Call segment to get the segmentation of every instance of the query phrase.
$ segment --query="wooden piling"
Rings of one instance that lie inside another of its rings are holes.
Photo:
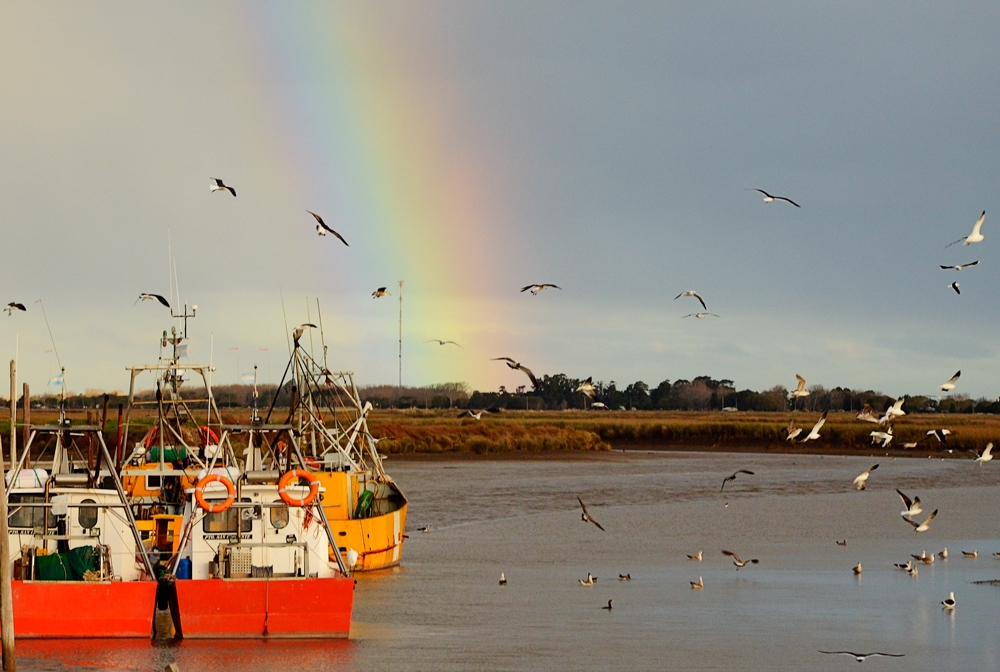
[[[23,423],[22,424],[22,447],[26,452],[30,436],[30,389],[29,385],[26,381],[23,385],[22,410]],[[25,461],[24,468],[31,468],[30,455],[25,455]]]
[[[12,597],[12,565],[10,561],[8,527],[8,512],[6,486],[0,493],[0,654],[2,654],[2,664],[4,672],[16,672],[15,640]],[[13,457],[16,451],[16,436],[15,432],[16,412],[16,369],[15,360],[10,361],[11,423],[11,447],[12,467],[14,466]],[[2,456],[2,450],[0,450],[0,484],[6,484],[6,470]]]

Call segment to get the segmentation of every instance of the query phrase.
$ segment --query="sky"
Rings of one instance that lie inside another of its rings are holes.
[[[482,390],[521,386],[527,378],[490,358],[511,356],[536,372],[630,384],[710,375],[752,390],[794,385],[796,372],[813,384],[930,395],[959,368],[958,394],[1000,396],[998,199],[1000,142],[1000,8],[994,3],[864,3],[473,3],[420,2],[4,3],[0,7],[0,128],[0,212],[3,236],[0,303],[20,301],[28,312],[0,316],[0,358],[17,359],[19,376],[38,395],[64,366],[68,391],[128,389],[126,366],[156,362],[160,332],[178,323],[155,302],[133,303],[141,291],[171,296],[170,269],[175,265],[180,301],[200,308],[189,324],[190,360],[214,365],[214,384],[231,384],[257,364],[260,380],[276,383],[288,357],[288,330],[321,315],[330,368],[354,372],[359,385],[398,382],[399,279],[403,285],[402,383],[411,386],[460,381]],[[318,213],[350,243],[318,237],[309,210]],[[984,243],[944,247],[968,234],[985,209]],[[682,318],[701,308],[694,298],[673,296],[696,289],[719,318]],[[791,198],[803,207],[764,202],[754,187]],[[238,193],[209,193],[209,177],[221,178]],[[980,266],[955,273],[937,267],[980,259]],[[519,288],[542,282],[561,286],[533,296]],[[462,348],[425,342],[454,339]],[[383,285],[392,296],[370,298]]]

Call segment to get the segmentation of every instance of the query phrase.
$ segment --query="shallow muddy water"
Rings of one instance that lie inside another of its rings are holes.
[[[184,671],[277,670],[719,670],[853,670],[853,658],[820,654],[818,650],[886,651],[906,657],[869,659],[870,669],[1000,670],[1000,587],[972,583],[1000,578],[1000,516],[1000,469],[963,460],[634,452],[549,461],[391,461],[386,465],[411,500],[403,568],[359,577],[351,640],[339,642],[185,642],[164,647],[142,642],[17,642],[21,670],[159,670],[175,660]],[[939,512],[928,532],[918,534],[902,519],[897,487]],[[948,546],[950,558],[921,566],[915,578],[892,567],[914,554],[935,553]],[[576,496],[582,497],[606,532],[580,520]],[[865,492],[854,491],[850,480],[878,461]],[[737,572],[722,548],[761,562]],[[742,474],[719,493],[723,477],[743,467],[756,473]],[[958,608],[949,614],[939,604],[954,590]],[[578,583],[590,572],[600,579],[592,588]],[[979,550],[978,560],[963,559],[960,550]],[[703,550],[703,562],[690,562],[685,554]],[[704,577],[704,590],[691,590],[688,582]],[[850,570],[859,561],[864,569],[859,579]],[[497,585],[501,571],[509,585]],[[600,609],[613,598],[614,610]]]

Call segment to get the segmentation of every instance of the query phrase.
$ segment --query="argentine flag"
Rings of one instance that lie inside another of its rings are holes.
[[[53,378],[48,381],[47,386],[63,386],[63,375],[62,373],[57,376]]]

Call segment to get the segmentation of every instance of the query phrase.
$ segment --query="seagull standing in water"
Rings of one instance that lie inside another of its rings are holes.
[[[704,587],[703,577],[700,576],[697,582],[691,580],[690,585],[692,589],[703,589]]]
[[[306,212],[314,217],[317,223],[316,229],[318,236],[325,236],[327,231],[332,234],[342,242],[345,246],[349,246],[345,239],[337,232],[325,224],[324,220],[317,214],[307,210]]]
[[[687,290],[677,295],[674,299],[675,301],[683,296],[690,296],[696,298],[701,304],[705,310],[707,310],[707,306],[703,298],[699,295],[697,291],[693,290]]]
[[[702,561],[703,559],[703,553],[700,549],[695,555],[688,554],[687,557],[689,560],[696,561]]]
[[[994,458],[991,453],[993,447],[993,443],[989,442],[983,451],[975,460],[980,463],[980,467],[986,462],[990,461]]]
[[[952,611],[956,608],[956,602],[954,592],[950,592],[949,598],[946,599],[941,602],[945,610]]]
[[[793,205],[793,206],[801,208],[801,206],[790,199],[785,197],[772,195],[765,191],[760,189],[753,189],[753,191],[756,191],[763,195],[763,199],[765,203],[771,203],[775,201],[784,201]]]
[[[720,493],[724,490],[726,483],[735,480],[738,474],[742,473],[750,475],[754,475],[753,471],[743,469],[739,469],[731,475],[726,477],[725,476]]]
[[[810,431],[810,433],[800,442],[804,443],[810,440],[815,440],[821,438],[819,432],[827,419],[828,411],[824,411],[820,419],[816,423]]]
[[[524,287],[519,291],[522,293],[526,291],[530,290],[532,295],[536,295],[540,292],[547,288],[562,289],[562,288],[556,285],[548,283],[544,283],[540,284],[529,285]]]
[[[860,562],[854,567],[853,568],[853,572],[854,574],[859,576],[861,575],[863,570],[862,568],[862,564]]]
[[[601,530],[606,531],[596,520],[592,518],[586,506],[582,501],[582,499],[578,496],[578,500],[582,508],[581,520],[585,522],[589,522],[593,524]]]
[[[507,580],[504,573],[502,571],[499,583],[500,586],[506,586],[507,584]]]
[[[953,390],[956,386],[955,384],[961,375],[961,370],[959,370],[946,382],[940,386],[940,391],[949,391]]]
[[[824,651],[820,650],[819,652],[824,654],[843,655],[848,655],[854,657],[858,663],[864,662],[868,657],[902,657],[906,654],[895,654],[879,652],[863,653],[858,653],[847,651]]]
[[[236,190],[229,186],[225,185],[221,179],[215,178],[209,178],[213,182],[210,186],[210,192],[213,193],[219,191],[227,191],[231,193],[236,198]]]
[[[860,491],[865,490],[867,481],[872,471],[873,471],[879,467],[879,464],[875,464],[869,469],[856,477],[853,482],[859,492]]]
[[[980,242],[984,240],[984,235],[981,234],[980,230],[985,218],[985,212],[984,210],[975,224],[972,233],[968,236],[964,238],[961,238],[946,246],[946,248],[961,242],[964,246]]]

